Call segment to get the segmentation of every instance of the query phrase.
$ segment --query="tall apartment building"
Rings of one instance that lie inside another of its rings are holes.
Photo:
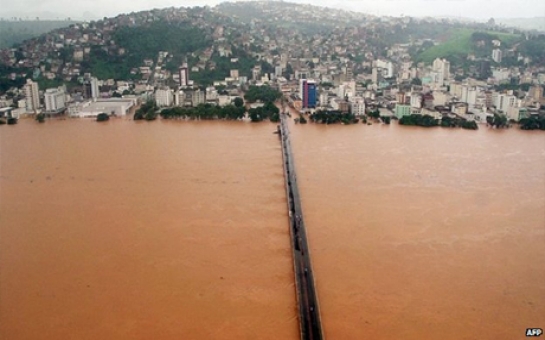
[[[185,62],[179,69],[179,82],[181,87],[185,87],[189,86],[189,73],[188,66]]]
[[[316,84],[313,80],[301,79],[300,82],[300,96],[302,100],[302,108],[316,108],[317,97]]]
[[[538,85],[535,85],[530,88],[529,93],[530,96],[533,100],[538,101],[543,97],[543,87],[542,87]]]
[[[417,92],[412,92],[410,96],[410,104],[411,108],[422,108],[423,104],[423,98],[421,94]]]
[[[449,80],[450,78],[450,63],[448,60],[444,59],[436,58],[433,63],[432,67],[434,71],[438,73],[443,80]]]
[[[63,87],[57,88],[51,88],[46,90],[44,96],[44,100],[46,112],[57,112],[62,111],[65,107],[65,93]]]
[[[509,108],[520,108],[521,104],[521,102],[517,97],[513,95],[503,94],[498,94],[494,99],[494,104],[496,107],[496,109],[502,112],[507,112]]]
[[[372,67],[372,74],[371,79],[373,84],[378,84],[378,71],[377,67]]]
[[[27,79],[27,81],[25,85],[24,86],[25,97],[26,103],[26,108],[27,112],[36,112],[39,108],[40,107],[39,102],[39,88],[37,83],[32,81],[31,79]]]
[[[167,87],[165,88],[157,89],[155,93],[155,98],[157,106],[162,107],[164,107],[171,106],[173,102],[174,97],[172,91],[172,90]]]
[[[92,77],[90,80],[91,92],[91,96],[93,99],[97,99],[98,98],[100,93],[99,91],[98,80],[96,77]]]
[[[351,113],[357,116],[361,116],[365,115],[365,108],[366,110],[365,101],[362,99],[364,98],[354,98],[354,100],[355,101],[351,102]]]
[[[502,59],[502,51],[499,49],[494,49],[492,52],[492,59],[497,63],[501,63]]]
[[[255,81],[259,80],[261,75],[261,67],[259,64],[252,69],[252,79]]]
[[[200,90],[196,90],[192,92],[191,97],[192,105],[195,106],[205,103],[205,92]]]

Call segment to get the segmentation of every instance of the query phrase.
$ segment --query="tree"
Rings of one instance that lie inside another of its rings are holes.
[[[151,100],[149,100],[138,109],[135,113],[133,119],[136,120],[142,120],[144,119],[149,121],[151,120],[155,120],[157,117],[157,112],[156,112],[158,108],[155,101]]]
[[[487,124],[493,127],[499,128],[503,127],[507,127],[508,121],[507,117],[505,115],[501,114],[494,114],[494,116],[489,116],[486,118]]]
[[[104,113],[101,113],[97,115],[96,121],[99,122],[108,121],[109,119],[109,118],[108,114]]]
[[[244,100],[242,98],[238,97],[236,97],[233,101],[234,105],[238,108],[242,107],[244,104]]]
[[[45,121],[45,114],[41,113],[37,114],[35,119],[40,123],[44,123]]]
[[[367,115],[372,118],[377,119],[380,117],[380,112],[378,108],[374,109],[376,110],[370,111]]]
[[[252,102],[260,101],[263,102],[273,102],[282,97],[282,93],[280,91],[276,90],[271,87],[267,85],[261,86],[250,86],[249,90],[246,93],[244,97],[247,101]]]

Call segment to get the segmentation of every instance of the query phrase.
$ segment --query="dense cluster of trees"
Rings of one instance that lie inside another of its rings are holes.
[[[508,127],[508,120],[506,116],[502,114],[495,114],[493,115],[495,116],[491,117],[490,116],[486,118],[487,124],[488,124],[493,127],[500,128]]]
[[[147,121],[155,120],[157,117],[157,112],[158,108],[155,101],[149,100],[151,101],[148,101],[144,104],[135,112],[134,116],[134,120],[149,120]]]
[[[282,93],[279,91],[267,85],[261,86],[250,86],[244,97],[247,101],[251,102],[255,102],[259,101],[264,102],[274,102],[282,97]]]
[[[298,123],[303,124],[307,124],[307,120],[302,113],[301,115],[300,113],[299,118],[295,118],[294,120],[296,124]]]
[[[234,120],[243,119],[245,112],[245,108],[242,106],[238,107],[235,105],[227,105],[223,107],[209,104],[200,104],[199,106],[186,108],[178,107],[164,109],[160,112],[160,116],[165,119],[201,119],[206,120],[217,119]]]
[[[250,118],[252,122],[257,122],[265,120],[263,119],[268,119],[273,122],[279,122],[280,118],[279,113],[280,111],[273,102],[269,101],[261,107],[253,108],[248,111]]]
[[[353,114],[349,113],[342,113],[339,111],[328,111],[318,110],[310,116],[310,120],[315,123],[326,124],[333,124],[337,123],[348,124],[357,123],[360,121]]]
[[[531,58],[531,63],[535,65],[542,65],[545,61],[545,34],[539,34],[538,36],[533,36],[528,40],[522,41],[518,47],[518,49],[522,54]]]
[[[109,115],[105,113],[101,113],[97,115],[96,121],[99,122],[108,121],[110,117],[109,116]]]
[[[474,121],[469,121],[465,119],[459,118],[453,118],[448,116],[444,116],[441,120],[440,125],[443,127],[460,127],[466,129],[477,130],[478,126],[476,122]]]
[[[446,127],[460,127],[466,129],[477,130],[478,126],[476,122],[460,118],[454,118],[445,116],[441,119],[436,119],[429,115],[411,114],[413,115],[404,116],[399,120],[399,124],[402,125],[416,126],[431,127],[437,126]]]
[[[399,125],[418,126],[429,127],[438,126],[439,124],[439,120],[429,115],[413,114],[405,116],[403,116],[399,121]]]
[[[127,51],[122,55],[108,53],[99,46],[93,46],[89,54],[81,63],[82,72],[89,72],[101,79],[134,79],[141,76],[130,73],[131,69],[141,66],[144,59],[151,59],[156,60],[159,51],[167,51],[181,58],[187,54],[208,47],[212,41],[207,37],[204,31],[192,26],[190,22],[177,22],[155,21],[147,25],[131,27],[127,26],[120,26],[112,35],[112,40]],[[71,51],[67,50],[67,58],[71,59]],[[180,63],[175,66],[179,67]]]
[[[545,130],[545,115],[541,115],[539,116],[535,115],[528,118],[524,118],[519,121],[520,127],[521,129],[526,130]]]
[[[378,108],[376,108],[376,109],[368,111],[366,114],[371,118],[378,119],[380,116],[380,112]]]
[[[40,113],[36,115],[35,119],[40,123],[44,123],[45,121],[45,115],[44,113]]]
[[[137,60],[136,58],[109,54],[98,46],[92,46],[89,55],[80,64],[83,72],[89,72],[100,79],[108,79],[110,78],[118,80],[136,79],[141,77],[139,75],[130,73],[131,69],[141,66],[143,59]]]

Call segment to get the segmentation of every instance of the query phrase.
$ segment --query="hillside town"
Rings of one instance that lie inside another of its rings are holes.
[[[20,46],[0,51],[3,81],[14,85],[0,90],[0,114],[17,118],[39,114],[69,117],[96,117],[100,112],[124,117],[145,101],[153,100],[159,108],[194,107],[204,104],[224,106],[243,96],[250,86],[269,86],[282,92],[286,103],[297,112],[311,114],[318,110],[330,112],[350,113],[357,117],[378,109],[380,116],[398,118],[418,114],[439,119],[453,117],[478,123],[487,123],[487,117],[502,115],[511,123],[544,113],[545,64],[536,56],[525,52],[522,44],[531,38],[529,33],[494,26],[493,21],[484,27],[462,26],[477,32],[486,30],[486,34],[470,36],[475,49],[465,54],[465,58],[452,60],[449,56],[419,59],[416,54],[427,47],[441,45],[442,41],[411,32],[418,25],[454,27],[462,24],[442,19],[425,19],[377,17],[357,13],[286,3],[252,2],[249,13],[237,9],[235,4],[224,4],[217,7],[173,8],[126,14],[93,22],[78,23],[23,42]],[[163,48],[133,65],[127,63],[126,75],[105,72],[107,65],[95,74],[93,60],[98,54],[121,60],[134,52],[115,39],[117,30],[152,25],[158,22],[173,24],[184,23],[202,32],[211,44],[184,54]],[[283,22],[299,24],[301,29],[294,29]],[[312,27],[320,22],[325,23],[322,28]],[[229,13],[239,11],[240,17]]]

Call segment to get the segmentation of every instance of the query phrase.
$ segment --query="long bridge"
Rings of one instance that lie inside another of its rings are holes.
[[[282,148],[284,173],[289,215],[289,220],[292,250],[293,254],[296,289],[299,313],[300,327],[301,340],[319,340],[323,339],[319,307],[318,300],[315,289],[315,285],[308,246],[299,193],[297,185],[297,179],[290,142],[289,131],[285,115],[281,113],[281,119],[278,131],[281,141]]]

